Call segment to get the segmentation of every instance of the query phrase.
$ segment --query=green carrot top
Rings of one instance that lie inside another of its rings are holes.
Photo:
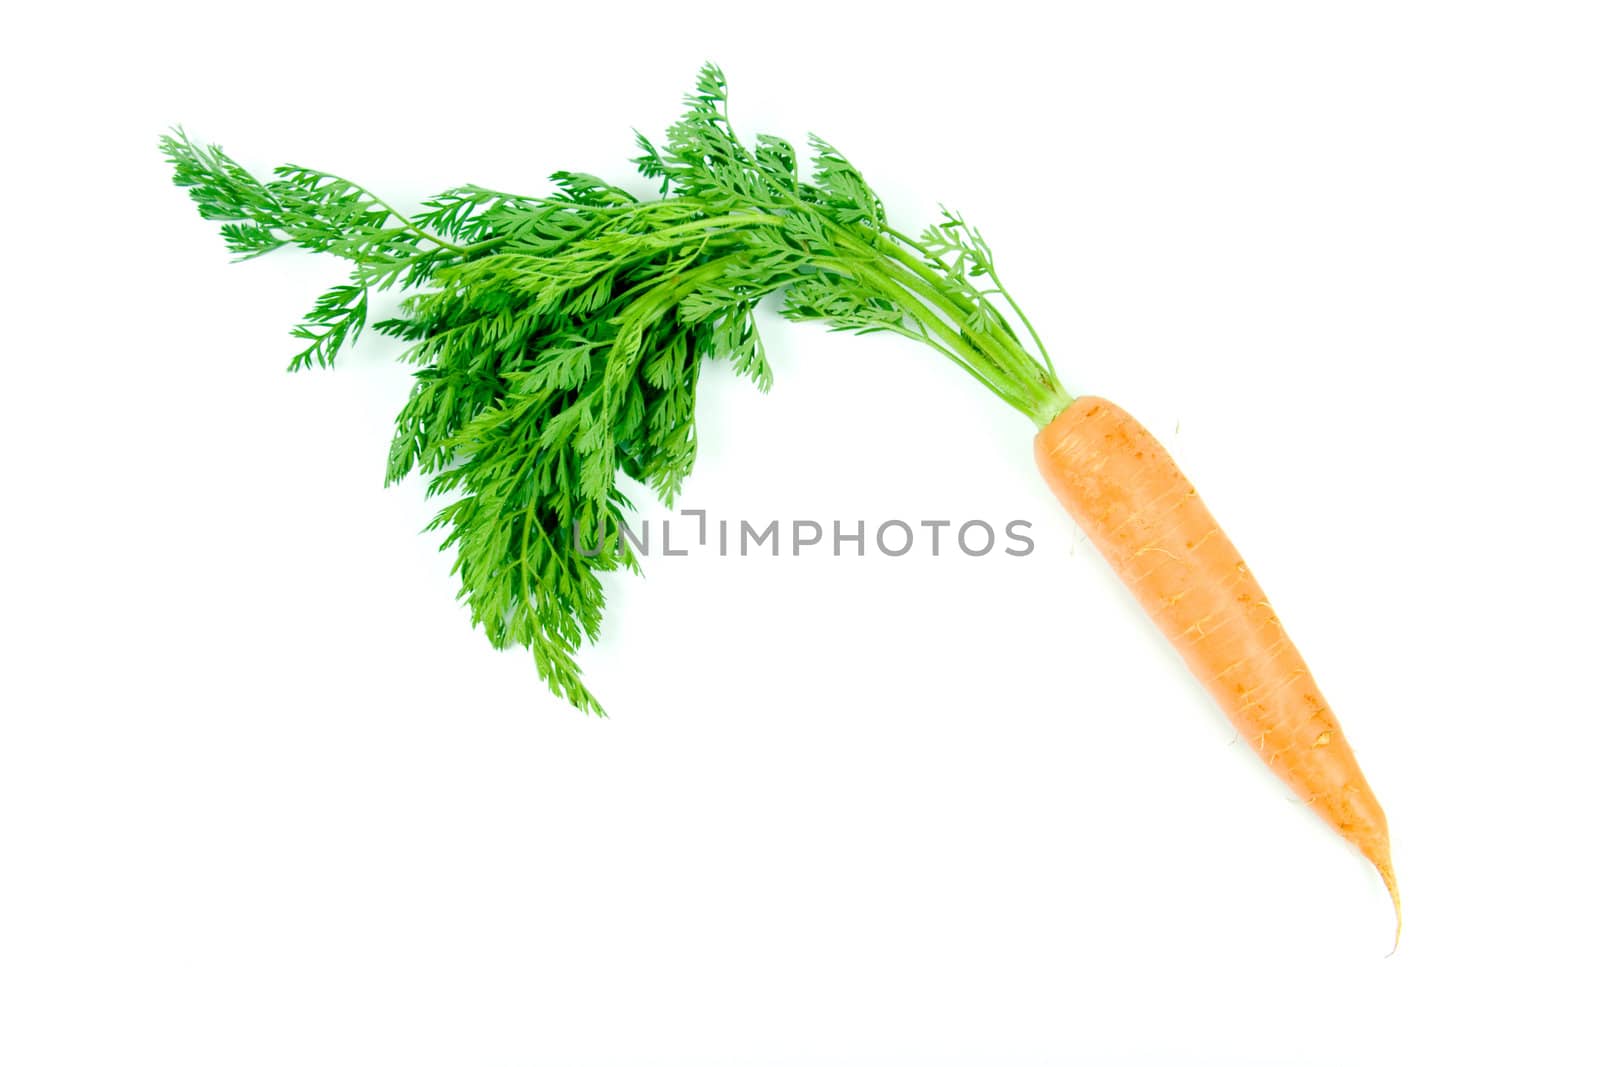
[[[977,230],[950,211],[915,239],[889,226],[881,199],[837,150],[812,136],[810,179],[801,178],[795,149],[782,138],[759,134],[748,148],[728,124],[724,76],[708,63],[661,147],[639,136],[638,170],[661,183],[661,199],[644,200],[587,173],[558,171],[553,194],[533,198],[464,185],[434,197],[408,217],[354,182],[291,164],[260,181],[214,146],[199,145],[177,130],[160,145],[204,218],[220,221],[226,245],[242,259],[292,245],[350,260],[350,280],[323,293],[293,334],[304,343],[289,369],[330,365],[366,324],[371,291],[409,290],[398,315],[373,327],[405,341],[416,384],[397,419],[386,481],[420,470],[431,494],[449,498],[429,528],[443,530],[473,620],[496,647],[527,646],[550,688],[581,709],[604,714],[572,658],[582,641],[596,638],[605,604],[600,573],[639,565],[625,538],[600,536],[620,528],[630,504],[617,482],[619,470],[670,503],[693,466],[695,389],[702,358],[725,358],[764,391],[773,379],[752,314],[761,298],[780,292],[784,318],[825,321],[836,330],[903,333],[936,349],[1042,428],[1070,402],[1034,330],[996,275],[991,251]]]

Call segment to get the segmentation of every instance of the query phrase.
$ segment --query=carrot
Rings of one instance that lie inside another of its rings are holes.
[[[1038,466],[1056,496],[1267,766],[1376,868],[1392,898],[1399,937],[1400,900],[1392,863],[1386,818],[1328,704],[1249,568],[1168,452],[1141,424],[1117,405],[1097,397],[1079,397],[1038,433],[1034,444]]]
[[[281,166],[260,180],[221,151],[176,132],[161,141],[175,178],[241,259],[292,245],[350,260],[350,279],[322,293],[293,334],[302,344],[290,367],[328,366],[364,329],[373,291],[409,290],[398,314],[371,327],[405,342],[416,379],[389,449],[388,481],[419,474],[445,503],[431,526],[455,554],[461,598],[495,647],[524,646],[550,688],[586,712],[605,713],[575,660],[581,645],[597,637],[606,605],[605,573],[639,566],[621,535],[640,484],[669,507],[696,460],[696,385],[704,362],[722,359],[765,391],[774,379],[755,316],[758,303],[775,297],[781,317],[859,333],[890,332],[924,344],[1031,420],[1043,471],[1059,496],[1270,767],[1378,868],[1400,913],[1384,817],[1330,711],[1255,581],[1166,452],[1124,412],[1103,400],[1071,398],[1039,335],[999,276],[992,250],[979,231],[950,209],[915,236],[891,225],[883,201],[839,150],[813,136],[808,178],[791,143],[766,134],[747,144],[732,130],[722,72],[707,63],[663,143],[639,136],[638,170],[662,192],[648,200],[582,170],[555,173],[556,193],[539,198],[464,185],[437,195],[410,217],[354,182],[302,166]]]

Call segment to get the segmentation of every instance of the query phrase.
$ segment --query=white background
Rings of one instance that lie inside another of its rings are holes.
[[[1595,913],[1596,371],[1600,325],[1600,37],[1590,4],[965,6],[769,5],[373,5],[27,6],[5,29],[4,643],[0,731],[0,1061],[10,1065],[995,1064],[1593,1063]],[[823,133],[864,169],[908,229],[947,201],[980,225],[1074,390],[1115,397],[1164,437],[1253,564],[1330,696],[1390,817],[1408,927],[1391,959],[1389,906],[1377,877],[1258,764],[1053,503],[1032,467],[1029,424],[914,344],[765,321],[779,384],[766,398],[713,365],[701,402],[702,462],[681,503],[733,519],[1029,519],[1039,548],[1031,557],[672,559],[616,583],[605,639],[582,660],[614,717],[585,720],[546,694],[525,654],[496,654],[466,624],[419,485],[380,488],[390,422],[408,387],[393,343],[370,337],[334,372],[286,376],[287,329],[340,269],[293,252],[236,267],[163,170],[156,135],[178,121],[255,168],[293,160],[349,175],[406,204],[462,181],[538,193],[559,166],[630,180],[631,128],[660,132],[705,58],[724,65],[744,132]]]

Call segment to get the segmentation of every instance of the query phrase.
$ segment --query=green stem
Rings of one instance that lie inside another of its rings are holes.
[[[918,331],[901,326],[889,327],[892,331],[932,348],[945,356],[976,380],[995,396],[1010,406],[1018,407],[1017,400],[1009,395],[973,368],[969,361],[931,336],[920,319],[916,319]]]
[[[930,280],[913,274],[908,276],[902,267],[891,260],[885,264],[895,270],[885,273],[895,277],[899,286],[919,297],[943,313],[950,321],[959,325],[966,336],[970,336],[981,351],[1001,369],[1010,374],[1021,372],[1026,376],[1026,370],[1031,361],[1025,355],[995,340],[987,333],[968,330],[965,325],[969,313],[964,313],[963,305],[968,303],[957,294],[951,292],[937,276]]]
[[[1023,410],[1042,428],[1072,401],[1071,395],[1062,387],[1047,349],[1031,321],[990,266],[990,275],[996,290],[1005,300],[1029,334],[1043,362],[1042,369],[1032,356],[1019,348],[1019,352],[1031,368],[1039,372],[1041,390],[1037,394],[1037,403]],[[944,288],[945,279],[930,264],[938,260],[919,241],[891,227],[885,227],[883,233],[892,239],[883,249],[898,262],[931,284]],[[979,300],[1003,322],[1003,318],[983,293],[978,293]],[[958,306],[973,307],[970,301],[951,293]],[[921,256],[911,255],[902,245],[914,249]]]
[[[354,188],[358,189],[367,196],[378,206],[382,208],[399,221],[403,227],[441,247],[461,255],[467,255],[467,248],[453,243],[436,236],[421,228],[387,202],[363,187],[350,183]]]
[[[741,212],[710,216],[671,226],[645,231],[641,235],[653,238],[718,228],[737,228],[746,224],[757,225],[783,225],[787,220],[781,216],[757,212]]]
[[[893,239],[886,247],[890,254],[924,277],[935,279],[939,277],[929,264],[937,259],[928,249],[915,239],[891,227],[885,227],[884,233]],[[1031,337],[1051,378],[1056,378],[1055,368],[1041,337],[1019,304],[1010,293],[993,269],[991,264],[989,276],[995,285],[995,291],[1003,297]],[[987,300],[985,292],[977,294],[984,305],[993,309],[993,305]],[[919,255],[910,255],[901,244],[915,250]]]
[[[965,322],[970,316],[979,312],[979,307],[953,288],[948,278],[907,254],[892,241],[885,245],[866,243],[836,224],[829,225],[844,239],[868,254],[887,261],[896,267],[902,275],[910,273],[909,286],[962,327],[978,346],[1008,374],[1026,383],[1039,376],[1048,385],[1055,385],[1053,371],[1043,367],[1011,337],[999,337],[987,331],[980,332],[965,330]],[[982,305],[998,323],[1004,323],[1003,317],[985,300]]]
[[[951,351],[966,354],[957,360],[968,373],[982,382],[1010,405],[1026,412],[1032,407],[1029,397],[1018,389],[1018,381],[1012,376],[1004,374],[992,377],[979,370],[986,362],[1000,372],[1005,370],[988,354],[975,348],[967,340],[968,335],[956,331],[935,310],[906,290],[902,283],[864,262],[852,271],[857,278],[871,278],[886,296],[910,315],[926,330],[930,330],[941,338]]]
[[[993,365],[1007,383],[1012,405],[1039,423],[1039,411],[1050,406],[1057,395],[1063,395],[1058,382],[1011,339],[987,332],[954,331],[942,317],[935,315],[931,317],[942,337],[953,338],[963,348]],[[895,301],[915,315],[918,308],[925,310],[922,319],[927,320],[926,310],[929,305],[955,321],[962,321],[953,310],[956,298],[944,286],[899,272],[892,274],[874,271],[880,281],[912,297],[909,305],[903,298]]]

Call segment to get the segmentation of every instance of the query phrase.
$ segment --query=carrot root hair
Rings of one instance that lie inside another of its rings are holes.
[[[1395,923],[1394,941],[1388,956],[1392,956],[1397,951],[1402,929],[1402,918],[1401,901],[1396,878],[1392,863],[1386,855],[1380,863],[1375,864],[1393,903]]]

